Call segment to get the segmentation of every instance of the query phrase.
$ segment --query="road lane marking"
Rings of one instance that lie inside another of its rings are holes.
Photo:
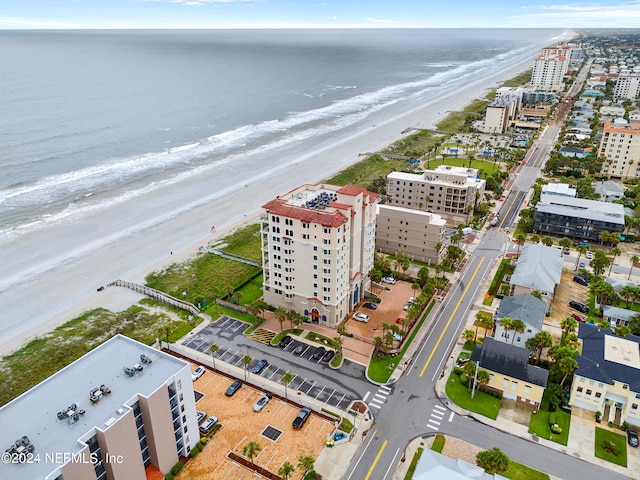
[[[367,445],[363,450],[358,460],[357,460],[351,473],[347,478],[346,480],[350,480],[353,473],[365,454],[367,449],[368,449],[375,436],[377,432],[377,430],[367,435],[369,438],[367,442]]]
[[[435,410],[441,410],[442,412],[446,412],[446,408],[443,407],[439,405],[436,405],[432,408]]]
[[[446,324],[441,333],[435,345],[424,366],[419,375],[419,377],[423,377],[424,374],[439,345],[442,340],[452,321],[457,311],[465,297],[477,274],[485,258],[486,257],[482,256],[479,263],[461,296]]]
[[[387,393],[391,393],[391,389],[385,386],[380,386],[379,389],[380,390],[386,391]]]
[[[374,469],[385,448],[388,442],[389,441],[385,440],[382,445],[369,470],[367,474],[364,479],[365,480],[369,480]]]
[[[429,422],[427,425],[427,428],[430,428],[437,431],[438,429],[439,431],[439,427],[437,426],[431,425]]]
[[[390,470],[395,464],[395,460],[399,453],[400,449],[398,448],[391,462],[390,463],[388,468],[383,477],[383,479],[387,478],[388,475]]]
[[[370,391],[366,391],[368,392],[364,395],[363,400],[363,402],[367,402],[366,401],[369,396],[371,392]]]
[[[452,422],[453,418],[454,418],[455,412],[452,411],[451,413],[448,421],[451,422]]]

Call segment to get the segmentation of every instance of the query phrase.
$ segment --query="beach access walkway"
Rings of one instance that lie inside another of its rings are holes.
[[[117,280],[107,285],[108,287],[117,286],[125,287],[149,297],[160,302],[185,310],[195,315],[200,315],[200,310],[193,304],[176,298],[163,292],[144,285],[139,284],[122,280]]]
[[[206,250],[224,258],[231,260],[237,261],[243,263],[260,268],[262,268],[262,264],[259,262],[223,252],[221,250],[210,248]]]

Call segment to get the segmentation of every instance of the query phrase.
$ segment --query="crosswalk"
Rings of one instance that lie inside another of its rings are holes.
[[[373,397],[368,403],[369,406],[375,408],[379,410],[386,401],[386,398],[392,393],[391,389],[385,386],[380,386],[376,392]]]
[[[438,431],[446,413],[447,409],[439,405],[435,405],[432,410],[432,412],[427,423],[427,427],[433,430]],[[448,421],[452,421],[453,415],[451,415]]]

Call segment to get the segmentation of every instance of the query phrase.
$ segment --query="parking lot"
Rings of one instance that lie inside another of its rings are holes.
[[[269,346],[257,345],[252,346],[251,351],[233,339],[247,327],[246,323],[226,317],[221,317],[218,321],[205,327],[183,344],[206,355],[211,355],[210,345],[215,342],[219,348],[215,355],[215,359],[237,367],[243,369],[242,359],[249,352],[253,358],[253,363],[248,367],[247,382],[258,384],[264,379],[279,383],[285,373],[290,372],[294,377],[287,387],[289,391],[296,395],[300,392],[310,397],[342,410],[346,410],[351,402],[361,397],[357,392],[339,388],[335,383],[323,382],[322,375],[316,375],[318,368],[328,369],[327,364],[321,359],[315,360],[310,357],[319,345],[294,340],[284,349]],[[267,360],[268,364],[259,374],[251,373],[252,366],[263,357]],[[303,352],[299,355],[294,355],[294,351],[299,345]],[[290,365],[293,363],[299,364],[300,368]],[[241,341],[246,342],[246,337],[240,337]],[[280,360],[279,355],[286,357]]]
[[[225,396],[225,391],[232,381],[226,377],[208,371],[194,383],[194,389],[202,395],[196,404],[197,410],[206,411],[207,416],[214,415],[218,417],[222,428],[215,434],[202,452],[184,468],[181,477],[192,479],[247,479],[254,478],[254,474],[226,457],[230,451],[242,456],[243,447],[251,441],[258,442],[262,449],[254,459],[254,463],[275,473],[286,460],[296,466],[300,455],[311,455],[317,459],[325,445],[327,437],[333,430],[333,423],[314,414],[308,420],[300,430],[293,429],[292,422],[298,413],[299,408],[277,398],[271,399],[260,412],[253,412],[253,406],[263,393],[244,384],[232,397]],[[289,478],[300,479],[303,472],[297,471]]]
[[[570,316],[575,313],[585,316],[581,313],[568,306],[569,301],[574,300],[584,304],[588,304],[588,295],[589,297],[588,287],[579,284],[573,281],[574,271],[563,271],[561,281],[557,288],[552,307],[552,312],[548,320],[559,326],[561,321],[565,318]]]

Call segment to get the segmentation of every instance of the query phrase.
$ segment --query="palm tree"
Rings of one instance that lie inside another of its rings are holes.
[[[517,252],[518,258],[519,256],[520,249],[523,244],[524,244],[525,240],[525,234],[521,233],[516,233],[513,238],[518,247]]]
[[[514,330],[514,334],[512,339],[511,344],[513,344],[516,337],[516,333],[520,333],[520,334],[524,333],[524,332],[526,328],[526,324],[523,320],[519,319],[513,319],[512,324],[512,330]]]
[[[552,246],[553,244],[553,238],[549,236],[544,236],[541,240],[544,245],[547,246]]]
[[[609,277],[611,274],[612,268],[616,257],[622,253],[620,248],[619,248],[616,246],[615,246],[610,249],[610,254],[614,256],[613,257],[610,264]]]
[[[490,381],[491,377],[488,371],[480,369],[477,374],[476,379],[478,384],[483,385],[487,385]]]
[[[412,285],[413,294],[414,298],[416,295],[416,291],[421,289],[420,284],[418,282],[414,282]]]
[[[628,280],[629,280],[632,273],[633,267],[634,267],[636,263],[640,262],[640,257],[636,256],[638,255],[634,255],[630,257],[631,263],[630,272],[629,270]]]
[[[213,343],[210,347],[210,349],[212,356],[213,366],[214,370],[216,369],[215,362],[215,355],[218,350],[219,350],[219,346],[217,344]]]
[[[285,388],[285,399],[287,399],[287,388],[290,383],[293,379],[293,375],[289,372],[287,371],[281,378],[281,382],[284,384]]]
[[[315,460],[313,456],[309,455],[304,456],[300,455],[298,459],[298,464],[296,465],[306,473],[313,470],[315,465]]]
[[[570,238],[566,237],[564,237],[557,243],[561,246],[567,248],[571,247],[573,243]]]
[[[530,241],[535,244],[540,243],[540,236],[536,234],[535,234],[531,236]]]
[[[283,325],[284,323],[287,319],[287,310],[282,307],[278,307],[277,309],[276,307],[275,314],[276,318],[280,324],[281,328],[281,333],[283,330]]]
[[[373,338],[374,342],[374,352],[377,352],[382,346],[384,342],[382,337],[381,336],[377,336]]]
[[[576,320],[574,318],[570,317],[566,317],[566,318],[562,320],[560,324],[562,331],[562,337],[564,338],[567,334],[575,332],[577,328],[578,324]]]
[[[500,326],[502,326],[505,331],[505,335],[507,341],[508,339],[510,330],[514,329],[513,328],[513,320],[509,317],[503,317],[499,322]]]
[[[249,366],[253,361],[253,359],[250,355],[246,354],[246,355],[242,357],[241,362],[244,368],[244,377],[246,383],[247,375],[247,371]]]
[[[607,243],[611,240],[611,233],[608,231],[604,230],[599,233],[598,237],[601,243],[601,246],[604,242],[608,242]]]
[[[633,296],[635,287],[634,287],[630,285],[627,285],[620,289],[619,294],[621,297],[625,299],[628,309],[630,302],[630,298]]]
[[[465,329],[462,335],[465,341],[465,343],[469,343],[473,341],[475,336],[475,334],[473,330],[469,329]]]
[[[538,365],[542,352],[543,348],[550,348],[553,344],[553,338],[549,332],[542,330],[536,334],[533,338],[535,339],[536,343],[537,350],[536,355],[536,360],[535,364]]]
[[[560,384],[563,386],[566,379],[569,375],[573,373],[578,366],[577,361],[572,356],[568,356],[562,358],[558,361],[557,366],[560,372],[564,374],[564,375]]]
[[[254,459],[262,449],[262,448],[258,442],[254,441],[250,441],[248,444],[243,447],[243,454],[248,458],[249,458],[252,464],[254,463],[253,459]]]
[[[294,328],[294,322],[297,318],[299,314],[294,310],[292,309],[286,312],[286,319],[290,321],[291,330],[295,329]]]
[[[581,255],[586,254],[586,253],[588,250],[586,246],[582,245],[578,245],[576,248],[576,249],[578,252],[578,257],[576,261],[576,265],[574,270],[577,270],[578,268],[579,262]]]
[[[295,468],[290,462],[286,461],[285,461],[280,468],[279,468],[277,472],[284,480],[288,480],[290,478],[290,474],[295,470]]]

